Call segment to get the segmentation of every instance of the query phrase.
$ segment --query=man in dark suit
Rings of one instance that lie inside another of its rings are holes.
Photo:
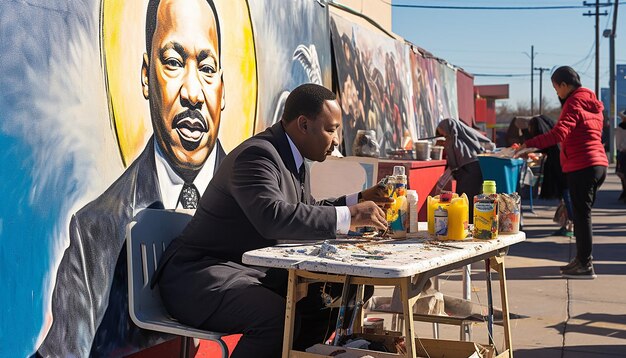
[[[287,99],[282,119],[267,130],[243,142],[226,157],[202,197],[197,211],[185,230],[168,248],[162,258],[153,285],[158,282],[164,303],[171,315],[186,324],[210,330],[243,334],[231,357],[280,357],[284,322],[286,281],[285,270],[266,270],[242,265],[242,254],[247,251],[275,245],[278,240],[318,240],[335,238],[337,233],[347,233],[349,228],[369,225],[383,230],[387,226],[384,211],[372,201],[389,202],[384,192],[375,187],[334,201],[317,202],[312,198],[304,160],[324,161],[338,144],[337,134],[341,125],[341,110],[334,94],[323,86],[306,83],[293,90]],[[303,324],[295,346],[305,347],[305,342],[321,342],[324,338],[330,311],[324,309],[319,286],[314,286],[307,297],[299,302],[297,310],[300,319],[310,319]]]
[[[148,5],[146,20],[146,46],[141,73],[143,95],[149,102],[154,134],[141,154],[103,194],[72,216],[70,226],[70,243],[59,265],[52,300],[52,324],[45,339],[38,349],[37,355],[53,357],[120,356],[129,354],[163,340],[163,335],[138,329],[130,319],[128,312],[126,254],[124,247],[126,226],[136,213],[150,206],[170,208],[182,207],[193,208],[225,155],[217,138],[221,113],[224,106],[224,93],[220,60],[220,34],[218,17],[212,1],[151,0]]]

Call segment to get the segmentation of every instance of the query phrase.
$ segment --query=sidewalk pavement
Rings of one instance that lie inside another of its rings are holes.
[[[575,254],[575,239],[550,235],[560,227],[551,220],[559,202],[538,200],[534,201],[534,214],[529,212],[528,200],[524,200],[524,230],[527,236],[527,241],[512,246],[505,261],[510,312],[524,317],[511,320],[512,338],[515,357],[550,358],[554,357],[575,358],[626,357],[626,204],[617,201],[621,187],[612,166],[604,184],[598,193],[596,203],[592,212],[593,217],[594,239],[593,251],[595,272],[599,276],[594,280],[575,280],[562,278],[559,272],[559,266],[566,265]],[[483,264],[472,265],[472,301],[485,305],[487,301],[484,268]],[[462,297],[460,272],[440,275],[440,291],[447,295]],[[488,342],[486,324],[480,323],[473,326],[472,340],[482,343]],[[440,338],[457,340],[459,336],[459,327],[440,325]],[[432,324],[416,323],[417,334],[423,337],[432,337]],[[502,327],[494,325],[494,343],[502,350],[504,340]],[[493,286],[494,305],[500,307],[499,286],[496,282]],[[497,281],[497,273],[493,272],[492,279]],[[381,290],[377,289],[376,295],[382,294]]]

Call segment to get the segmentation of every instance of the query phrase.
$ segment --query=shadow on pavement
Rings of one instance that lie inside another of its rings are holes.
[[[514,349],[514,358],[546,358],[563,357],[567,358],[571,357],[580,358],[620,357],[626,356],[626,345],[586,345],[584,346],[575,346],[565,348],[565,353],[561,348],[555,347],[527,348],[521,349]]]
[[[515,344],[513,344],[514,350],[513,348],[515,358],[548,358],[561,357],[561,353],[562,349],[559,347],[551,347],[533,348],[515,349]]]
[[[550,241],[533,241],[533,237],[523,242],[512,246],[509,251],[509,255],[513,256],[551,260],[561,262],[564,260],[568,259],[569,248],[570,244],[569,242],[558,243]]]

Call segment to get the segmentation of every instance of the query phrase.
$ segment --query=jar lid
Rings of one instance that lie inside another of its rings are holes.
[[[485,180],[483,183],[483,193],[486,194],[495,194],[496,192],[496,182],[492,180]]]
[[[440,195],[440,202],[449,202],[452,200],[453,194],[450,192],[442,192]]]

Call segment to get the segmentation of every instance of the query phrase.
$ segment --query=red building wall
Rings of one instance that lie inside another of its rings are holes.
[[[474,101],[474,80],[473,76],[459,69],[457,72],[457,94],[458,104],[459,118],[463,120],[466,124],[471,125],[471,124],[475,118]]]

